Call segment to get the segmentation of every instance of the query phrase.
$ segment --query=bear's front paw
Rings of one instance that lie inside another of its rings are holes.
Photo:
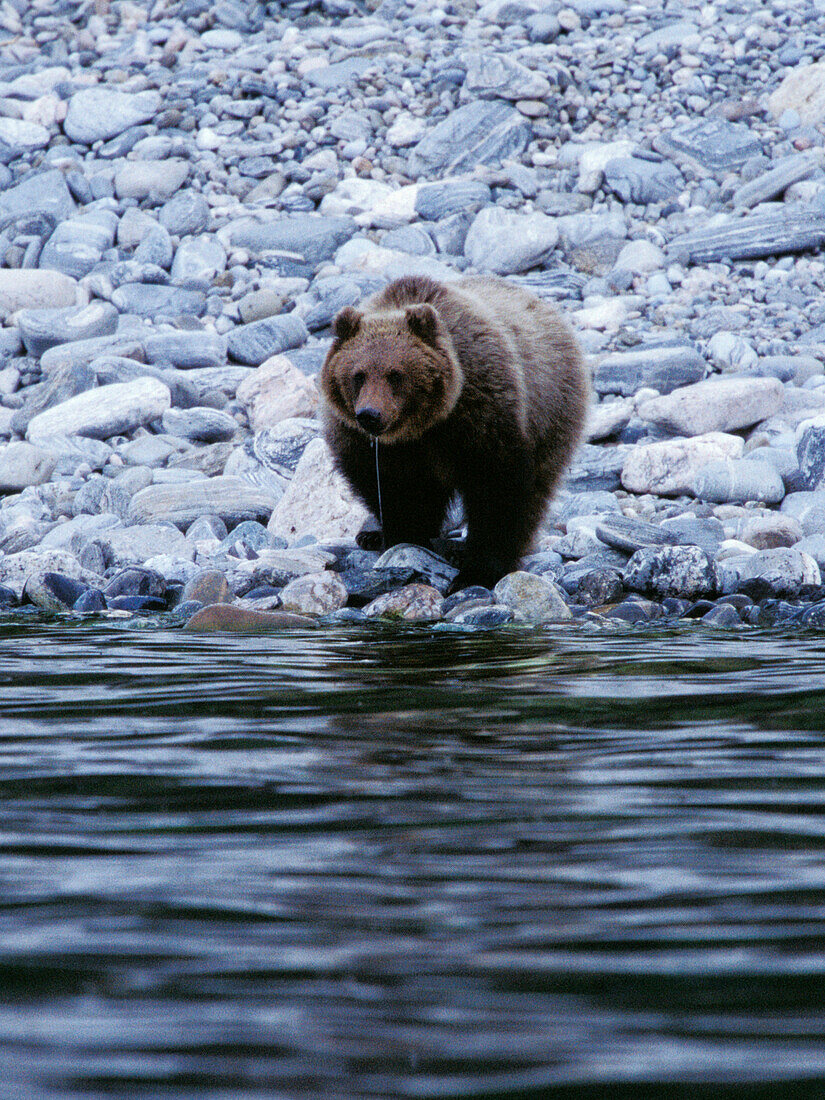
[[[356,535],[356,543],[360,549],[370,551],[384,551],[384,539],[382,530],[363,530]]]

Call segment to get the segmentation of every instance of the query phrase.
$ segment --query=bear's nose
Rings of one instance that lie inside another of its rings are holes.
[[[372,408],[366,408],[356,412],[356,419],[359,425],[363,430],[372,435],[379,435],[382,423],[380,412]]]

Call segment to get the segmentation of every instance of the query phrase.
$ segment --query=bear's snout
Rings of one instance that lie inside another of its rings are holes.
[[[368,407],[356,412],[356,419],[360,427],[370,435],[377,436],[382,431],[382,418],[380,412],[373,408]]]

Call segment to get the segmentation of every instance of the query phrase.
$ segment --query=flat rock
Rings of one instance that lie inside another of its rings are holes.
[[[335,539],[354,538],[362,528],[369,515],[368,509],[355,497],[343,476],[335,470],[328,446],[322,439],[314,439],[307,446],[298,464],[295,474],[284,495],[275,507],[268,525],[271,532],[290,541],[305,535],[314,535],[321,539]]]
[[[769,110],[774,119],[779,119],[786,110],[794,110],[804,125],[817,125],[825,119],[825,61],[820,60],[812,64],[792,68],[768,99]]]
[[[232,440],[238,429],[238,423],[230,414],[207,407],[191,407],[185,410],[172,408],[167,410],[162,417],[163,430],[169,434],[178,436],[193,442],[211,443]]]
[[[819,152],[813,153],[808,152],[785,157],[769,171],[763,173],[739,187],[734,194],[734,206],[740,208],[748,208],[782,195],[789,186],[798,181],[810,177],[821,165],[821,156]]]
[[[502,578],[495,586],[493,591],[498,603],[510,608],[519,618],[535,624],[564,621],[573,617],[559,587],[546,578],[522,571],[515,571]]]
[[[642,347],[632,351],[611,353],[605,356],[596,364],[593,382],[595,390],[600,394],[615,394],[627,397],[632,396],[641,389],[650,387],[657,390],[662,394],[667,394],[678,388],[697,382],[704,378],[707,366],[699,352],[691,345]]]
[[[159,555],[167,555],[172,558],[193,561],[195,549],[179,530],[167,523],[157,524],[148,523],[144,525],[115,528],[100,532],[91,542],[101,550],[107,568],[120,568],[135,564],[142,564]]]
[[[150,120],[156,115],[161,102],[158,92],[148,91],[128,94],[107,86],[87,88],[77,92],[71,97],[63,127],[66,134],[72,141],[89,145],[97,141],[111,138],[140,123]]]
[[[741,123],[733,123],[720,118],[712,119],[700,118],[681,125],[656,137],[653,142],[654,149],[663,155],[696,163],[713,172],[723,173],[739,167],[752,157],[761,152],[761,143],[757,135],[747,126]]]
[[[171,406],[170,388],[156,379],[147,377],[130,382],[107,385],[77,395],[33,417],[28,426],[26,434],[30,442],[43,442],[52,436],[60,434],[88,436],[95,439],[106,439],[114,435],[123,434],[158,418]]]
[[[274,502],[271,494],[235,477],[218,476],[175,484],[152,484],[141,490],[132,497],[128,512],[130,523],[144,524],[163,519],[182,529],[186,528],[201,515],[217,515],[230,527],[244,520],[269,519]]]
[[[251,427],[255,432],[274,426],[283,421],[298,418],[311,418],[319,408],[320,396],[316,382],[294,366],[287,356],[275,355],[265,361],[247,378],[238,386],[237,398],[247,413]]]
[[[652,203],[673,201],[685,187],[685,181],[680,171],[668,161],[653,161],[632,156],[616,158],[608,161],[604,168],[605,183],[623,202],[644,205]]]
[[[728,260],[752,259],[797,252],[820,248],[825,241],[825,210],[784,205],[779,209],[730,219],[723,224],[703,228],[676,238],[670,244],[671,254],[685,257],[692,263],[707,263]]]
[[[666,395],[641,403],[637,410],[639,416],[644,420],[673,433],[688,436],[702,435],[711,432],[727,432],[750,426],[775,414],[783,406],[784,388],[777,378],[734,377],[721,379],[709,379],[674,391]]]
[[[17,320],[23,342],[28,354],[38,358],[49,348],[63,343],[111,334],[117,330],[118,312],[110,303],[97,300],[85,306],[75,306],[52,309],[28,309],[20,311]]]
[[[492,193],[488,184],[469,178],[453,177],[419,187],[416,197],[415,211],[421,218],[431,221],[437,221],[455,214],[473,213],[492,202]]]
[[[269,250],[296,253],[308,263],[315,264],[332,259],[337,249],[354,235],[358,227],[354,219],[347,217],[323,217],[307,214],[263,222],[248,218],[240,219],[230,224],[228,235],[231,244],[258,253]]]
[[[450,565],[445,559],[425,548],[411,544],[400,543],[383,552],[375,563],[374,569],[410,569],[423,576],[429,585],[444,593],[458,574],[458,569]]]
[[[183,628],[186,632],[199,633],[216,633],[260,634],[288,629],[313,628],[316,624],[314,620],[300,615],[283,612],[261,612],[224,603],[219,603],[200,609],[191,617]]]
[[[550,92],[550,83],[545,76],[528,68],[507,55],[486,51],[469,53],[467,64],[467,74],[462,88],[466,96],[476,99],[500,99],[514,102],[521,100],[544,99]]]
[[[596,536],[605,544],[615,549],[631,554],[641,548],[653,546],[672,545],[679,541],[674,534],[663,529],[658,525],[620,515],[608,515],[601,517],[595,528]]]
[[[179,369],[208,368],[217,368],[226,362],[227,342],[225,337],[212,333],[200,331],[170,331],[147,335],[143,341],[146,362],[153,364],[170,364]]]
[[[454,174],[474,170],[477,165],[496,165],[509,158],[518,157],[525,149],[530,139],[530,128],[523,116],[502,100],[479,100],[452,111],[447,118],[431,129],[413,149],[411,155],[411,169],[414,175],[428,176]]]
[[[173,286],[139,282],[122,284],[112,293],[111,302],[122,312],[153,319],[162,318],[169,319],[188,314],[199,316],[203,314],[206,306],[206,296],[202,291]]]
[[[653,493],[666,496],[692,493],[695,475],[698,468],[708,462],[720,459],[742,457],[745,442],[737,436],[715,432],[686,439],[676,439],[635,446],[627,456],[621,471],[621,484],[626,490],[637,493]]]

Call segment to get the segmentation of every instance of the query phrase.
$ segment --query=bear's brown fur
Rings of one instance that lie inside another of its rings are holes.
[[[545,506],[581,436],[589,397],[589,384],[583,358],[571,331],[552,308],[522,289],[496,278],[470,277],[446,285],[419,275],[396,280],[357,309],[347,306],[335,320],[335,338],[322,370],[321,385],[325,400],[325,434],[338,467],[377,518],[382,511],[385,545],[408,542],[426,546],[439,533],[450,498],[458,491],[463,500],[468,529],[463,567],[452,589],[474,583],[490,585],[515,568],[541,521]],[[380,509],[374,440],[380,472]]]

